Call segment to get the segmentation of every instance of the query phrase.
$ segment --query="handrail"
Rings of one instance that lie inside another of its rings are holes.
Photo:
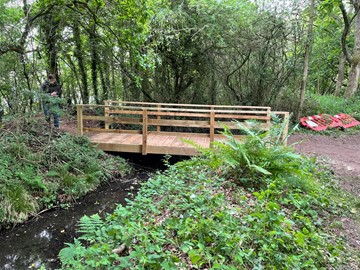
[[[250,108],[267,109],[271,109],[271,107],[267,106],[252,106],[224,105],[217,105],[197,104],[187,104],[167,103],[161,103],[143,102],[121,101],[105,100],[108,104],[112,103],[116,103],[140,105],[142,104],[145,105],[158,105],[163,106],[163,105],[167,106],[184,107],[211,107],[218,108],[216,107],[223,108],[240,108],[238,107],[245,108]]]
[[[141,111],[145,109],[147,110],[154,111],[163,111],[184,112],[206,112],[211,113],[209,112],[214,111],[216,113],[240,113],[249,114],[253,113],[260,114],[268,114],[270,111],[270,107],[268,107],[269,109],[265,111],[249,111],[243,110],[245,111],[237,110],[231,110],[209,109],[180,109],[176,108],[160,107],[136,107],[132,106],[110,105],[81,104],[77,104],[77,106],[83,107],[104,108],[107,110],[105,111],[109,113],[113,112],[109,108],[124,108],[130,110],[134,110]],[[236,108],[244,108],[240,106]],[[251,108],[255,108],[257,107],[253,107]],[[115,113],[119,113],[121,112],[117,112]]]
[[[104,105],[78,104],[77,109],[78,135],[83,135],[84,131],[105,132],[132,133],[142,133],[142,153],[147,155],[148,133],[151,132],[159,134],[184,134],[184,131],[179,132],[167,131],[161,128],[165,126],[171,127],[208,129],[206,133],[201,133],[202,136],[206,134],[212,143],[215,139],[215,130],[223,128],[217,120],[233,129],[240,129],[230,119],[235,119],[245,121],[249,119],[255,119],[259,121],[259,128],[269,131],[271,123],[270,114],[272,113],[283,116],[285,122],[289,120],[289,113],[277,111],[271,112],[271,107],[239,106],[205,105],[193,104],[166,104],[134,102],[125,102],[132,105],[115,105],[112,103],[117,103],[121,104],[123,102],[106,101]],[[94,116],[84,115],[84,108],[103,108],[104,112],[103,116]],[[111,123],[125,124],[122,128],[126,128],[126,125],[136,125],[137,130],[121,129],[114,130],[109,128]],[[98,121],[106,122],[102,128],[96,127],[85,127],[84,122]],[[286,122],[282,137],[285,142],[288,130],[288,125]],[[132,106],[135,104],[151,104],[153,107],[136,106]],[[161,105],[172,106],[177,106],[180,108],[168,108]],[[156,127],[155,131],[149,131],[149,126]],[[185,129],[187,134],[191,134],[194,130]],[[190,109],[191,105],[195,108]],[[244,110],[245,107],[250,110]]]

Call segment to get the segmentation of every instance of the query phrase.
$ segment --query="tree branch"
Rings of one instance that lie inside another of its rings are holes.
[[[339,5],[343,18],[344,24],[344,28],[341,39],[341,44],[342,50],[348,63],[350,63],[351,65],[352,59],[348,51],[346,44],[346,39],[349,33],[351,23],[359,11],[359,9],[358,9],[354,11],[356,12],[354,16],[350,21],[344,5],[342,2]]]

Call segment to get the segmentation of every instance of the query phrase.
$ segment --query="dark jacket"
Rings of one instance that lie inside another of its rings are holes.
[[[51,94],[51,93],[56,92],[58,97],[62,97],[61,96],[62,91],[60,85],[59,85],[56,80],[52,85],[47,79],[41,86],[41,90],[46,93]]]

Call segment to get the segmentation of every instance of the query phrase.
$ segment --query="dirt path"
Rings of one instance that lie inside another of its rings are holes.
[[[299,152],[310,156],[323,157],[327,158],[332,165],[335,175],[339,180],[341,187],[353,194],[360,197],[360,133],[353,135],[342,135],[337,137],[321,135],[303,134],[298,134],[294,135],[289,138],[289,145],[296,143],[293,147]]]
[[[337,137],[332,136],[305,134],[297,134],[290,137],[288,141],[290,145],[294,144],[293,146],[297,152],[310,156],[314,156],[320,158],[325,158],[332,166],[334,174],[341,188],[342,188],[359,198],[360,196],[360,132],[354,135],[350,135],[344,134]],[[354,214],[354,218],[344,217],[339,216],[339,220],[343,225],[343,229],[333,229],[338,235],[347,239],[348,239],[349,245],[360,251],[360,224],[359,209],[356,209],[358,213]],[[355,267],[350,269],[359,269]]]

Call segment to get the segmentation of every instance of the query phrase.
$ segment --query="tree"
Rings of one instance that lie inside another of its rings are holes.
[[[307,37],[305,45],[304,65],[302,78],[301,82],[299,110],[298,111],[297,119],[299,119],[302,111],[306,93],[306,88],[308,73],[309,65],[309,61],[311,49],[311,47],[313,40],[313,31],[314,13],[315,7],[314,0],[310,0],[310,11],[307,34]]]
[[[347,57],[347,59],[351,65],[349,75],[348,81],[348,85],[344,94],[345,98],[349,98],[353,96],[357,90],[359,81],[360,71],[360,16],[359,12],[360,8],[360,0],[351,1],[354,8],[355,15],[354,16],[354,46],[351,58],[347,51],[347,47],[344,45],[342,46],[344,53]],[[340,6],[344,17],[345,27],[349,27],[350,23],[343,3],[341,3]]]

